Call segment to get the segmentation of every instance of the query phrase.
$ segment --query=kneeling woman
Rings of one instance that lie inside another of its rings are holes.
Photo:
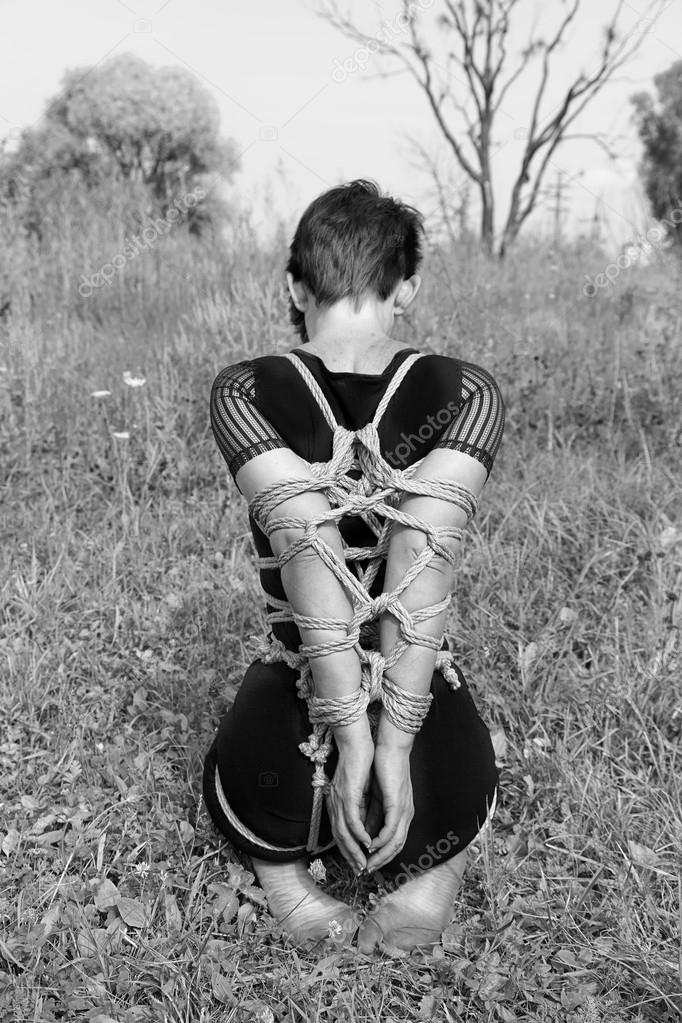
[[[405,949],[436,942],[448,922],[465,865],[467,847],[488,820],[495,805],[497,776],[489,734],[443,639],[446,611],[455,577],[455,552],[493,463],[503,431],[504,409],[495,382],[485,370],[454,358],[423,353],[390,337],[395,317],[405,312],[420,287],[421,219],[416,210],[381,194],[371,182],[356,181],[323,194],[307,208],[294,235],[287,272],[292,318],[303,344],[284,355],[268,355],[227,367],[216,378],[211,395],[211,420],[216,440],[248,508],[271,628],[269,653],[252,663],[205,759],[205,802],[219,830],[239,849],[249,854],[272,913],[297,941],[321,938],[342,927],[367,952],[380,943]],[[350,907],[320,891],[307,871],[307,856],[336,845],[356,872],[379,869],[398,884],[361,922]]]

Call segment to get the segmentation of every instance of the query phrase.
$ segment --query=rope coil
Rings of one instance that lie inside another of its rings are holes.
[[[413,354],[402,363],[385,393],[372,421],[355,432],[338,425],[319,385],[303,362],[291,354],[285,356],[294,364],[317,401],[333,432],[332,456],[329,462],[310,463],[311,479],[288,479],[259,491],[249,503],[249,512],[267,537],[280,528],[300,530],[302,534],[278,556],[256,558],[259,569],[281,568],[302,551],[312,549],[347,591],[354,609],[350,621],[297,614],[287,601],[267,594],[269,624],[292,622],[299,628],[327,630],[343,634],[319,644],[300,645],[298,652],[291,651],[271,635],[269,646],[260,653],[264,662],[282,661],[299,672],[297,694],[307,701],[313,732],[299,748],[315,765],[312,782],[314,795],[307,849],[316,850],[323,802],[330,783],[323,769],[332,747],[333,728],[358,721],[372,704],[382,704],[389,720],[404,731],[418,733],[433,698],[408,692],[390,680],[386,673],[412,644],[436,650],[435,666],[454,690],[461,684],[449,650],[441,650],[442,640],[419,631],[415,626],[447,610],[451,597],[410,613],[400,601],[400,595],[434,558],[440,557],[453,566],[456,560],[446,541],[462,540],[463,528],[435,526],[396,507],[403,496],[409,494],[440,498],[463,510],[468,522],[476,513],[476,498],[468,489],[448,480],[417,478],[413,475],[421,460],[401,471],[389,465],[382,456],[377,428],[382,415],[411,365],[423,356]],[[315,695],[310,660],[354,647],[361,663],[361,686],[355,693],[324,699]],[[371,597],[369,592],[387,555],[393,522],[424,532],[426,544],[394,590]],[[338,523],[347,516],[360,516],[377,538],[375,547],[344,547],[343,562],[318,533],[321,526]],[[293,516],[272,519],[274,509],[288,499],[313,490],[326,494],[330,510],[309,520]],[[399,623],[399,638],[386,656],[378,650],[378,619],[388,611]],[[368,566],[354,574],[348,565],[362,561]],[[360,469],[360,477],[350,475]]]

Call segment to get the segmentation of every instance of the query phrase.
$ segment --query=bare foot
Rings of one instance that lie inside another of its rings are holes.
[[[393,892],[383,897],[361,926],[358,937],[358,946],[361,951],[370,953],[379,943],[388,948],[409,950],[417,946],[433,946],[439,942],[442,932],[450,921],[454,900],[461,884],[468,853],[464,850],[441,865],[429,869],[414,879],[405,883]]]
[[[349,944],[359,925],[359,916],[351,907],[321,891],[309,873],[303,860],[287,863],[275,863],[258,859],[252,859],[254,869],[267,898],[270,913],[296,943],[301,945],[324,940],[334,944]]]

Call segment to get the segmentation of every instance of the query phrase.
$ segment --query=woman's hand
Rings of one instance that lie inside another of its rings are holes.
[[[366,715],[353,725],[335,729],[334,734],[339,753],[337,765],[327,797],[327,805],[333,834],[341,853],[358,874],[367,866],[367,859],[362,847],[368,848],[371,840],[364,823],[367,807],[371,770],[375,752],[368,720]]]
[[[370,849],[371,855],[367,863],[367,869],[371,871],[385,865],[403,848],[414,813],[414,808],[409,759],[411,747],[388,745],[377,743],[374,755],[374,786],[376,790],[376,796],[381,802],[383,810],[383,826],[376,837],[372,839]]]

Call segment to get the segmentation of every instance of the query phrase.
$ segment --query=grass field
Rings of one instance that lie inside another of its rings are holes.
[[[238,358],[293,347],[282,288],[283,241],[260,253],[239,228],[229,256],[168,236],[86,300],[77,293],[81,273],[91,274],[118,250],[111,217],[65,216],[38,250],[5,218],[0,285],[12,299],[0,326],[0,429],[2,513],[0,663],[0,1019],[20,1023],[62,1020],[189,1023],[217,1021],[571,1021],[577,1023],[678,1020],[682,1007],[680,947],[682,526],[682,304],[679,267],[663,255],[650,267],[624,271],[614,286],[590,299],[582,294],[583,274],[599,272],[609,259],[584,247],[555,251],[529,241],[500,267],[471,252],[428,254],[426,293],[403,332],[420,348],[466,357],[491,369],[502,387],[509,415],[503,448],[463,552],[449,632],[499,750],[503,790],[493,832],[478,848],[453,920],[435,954],[404,960],[329,949],[316,956],[295,952],[280,935],[247,868],[214,834],[199,800],[202,756],[265,630],[244,505],[227,476],[208,428],[207,395],[215,371]],[[380,885],[360,892],[337,859],[327,857],[328,885],[349,898],[372,898]]]

